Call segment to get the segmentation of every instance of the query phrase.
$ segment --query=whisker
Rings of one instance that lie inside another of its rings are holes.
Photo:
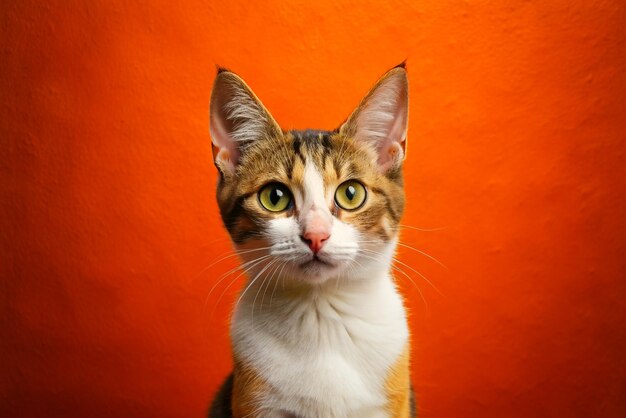
[[[279,280],[281,280],[281,277],[285,267],[287,263],[287,261],[282,262],[282,266],[277,279],[275,282],[275,283],[270,299],[270,307],[271,307],[274,294],[276,290],[278,283]],[[284,284],[284,277],[282,277],[282,280]]]
[[[238,265],[232,269],[218,277],[218,281],[213,285],[208,294],[207,297],[210,296],[213,291],[220,283],[222,281],[229,275],[241,268],[245,271],[247,266],[257,261],[270,257],[270,255],[265,255],[249,261],[241,264],[242,265]]]
[[[412,282],[419,293],[421,298],[423,301],[427,310],[429,310],[429,305],[420,288],[413,280],[409,275],[400,268],[392,264],[393,268],[394,268],[409,279]]]
[[[410,249],[417,252],[422,255],[430,259],[438,264],[442,267],[448,269],[448,267],[444,265],[444,264],[434,257],[430,255],[425,252],[408,245],[401,242],[396,243],[400,246]]]
[[[253,263],[242,269],[242,271],[235,277],[231,281],[221,293],[217,301],[213,307],[212,311],[211,316],[213,315],[214,311],[223,297],[231,286],[243,275],[249,272],[259,264],[266,260],[266,259],[271,256],[267,255],[256,259],[244,264]]]
[[[417,274],[425,281],[435,289],[442,297],[443,295],[432,282],[421,273],[412,267],[405,263],[399,260],[392,256],[392,260],[401,264],[405,266]],[[412,277],[411,277],[403,270],[399,267],[391,263],[390,267],[400,272],[408,278],[422,296],[423,299],[424,297],[420,288],[415,282]],[[363,254],[362,255],[371,259],[371,260],[378,261],[378,259],[374,257]],[[378,254],[374,251],[364,250],[374,254]]]
[[[238,265],[224,273],[217,278],[217,280],[213,285],[207,294],[204,301],[203,310],[206,309],[206,306],[211,295],[218,285],[224,281],[228,276],[234,273],[242,267],[241,265]]]
[[[268,272],[268,275],[271,274],[268,284],[265,289],[262,296],[260,307],[260,309],[262,309],[264,305],[264,301],[266,293],[269,287],[274,279],[274,277],[277,271],[280,266],[280,260],[277,259],[277,263],[275,264],[275,268],[270,272]]]
[[[397,245],[414,251],[430,259],[442,267],[447,269],[449,268],[440,261],[431,255],[425,252],[414,247],[399,241],[398,240]],[[365,241],[361,240],[356,242],[360,243],[358,244],[369,243],[383,243],[382,241],[378,240],[369,240]]]
[[[436,232],[444,230],[448,228],[448,226],[439,227],[433,228],[421,228],[409,225],[403,224],[397,224],[402,228],[404,228],[416,230],[422,232]]]
[[[258,248],[242,250],[233,250],[231,254],[226,255],[214,261],[206,267],[210,267],[226,259],[234,256],[246,254],[259,251],[270,249],[273,247],[271,246],[265,246],[267,247],[262,247]]]
[[[270,260],[270,263],[266,264],[256,275],[249,283],[241,294],[236,303],[235,306],[238,306],[243,298],[247,292],[260,276],[266,269],[271,263],[274,260]]]
[[[395,257],[392,257],[392,260],[404,266],[412,271],[417,274],[433,288],[438,293],[442,296],[444,296],[442,292],[425,276],[411,266],[401,261]],[[363,251],[371,253],[376,255],[380,255],[376,252],[371,250],[363,249]],[[392,262],[391,267],[402,271],[408,277],[409,277],[406,273],[397,266],[396,267]],[[369,256],[368,257],[374,260],[378,260],[379,259]],[[411,278],[412,282],[419,288]]]
[[[401,264],[417,274],[429,284],[433,287],[433,289],[437,291],[441,296],[444,296],[442,292],[425,276],[411,266],[399,260],[395,257],[393,257],[393,260]]]
[[[236,250],[232,250],[228,253],[219,259],[212,262],[207,266],[202,269],[195,277],[194,280],[201,276],[208,269],[216,264],[229,258],[253,252],[265,250],[272,247],[262,247],[257,249],[241,250],[242,251]]]
[[[389,265],[393,269],[399,272],[409,279],[410,281],[414,286],[420,295],[420,296],[424,303],[427,310],[429,309],[429,306],[420,288],[414,280],[403,270],[399,267],[393,264],[393,263]],[[378,261],[378,259],[374,257],[363,254],[362,255],[367,257],[373,260]],[[377,253],[373,251],[369,251],[375,254],[377,254]]]

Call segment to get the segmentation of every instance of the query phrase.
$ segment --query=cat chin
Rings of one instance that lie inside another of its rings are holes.
[[[320,283],[327,280],[338,273],[339,270],[336,266],[318,261],[313,260],[303,265],[298,266],[298,270],[302,273],[301,278],[302,281],[313,283]]]
[[[320,284],[330,280],[338,280],[338,277],[342,274],[343,270],[342,266],[328,261],[324,261],[317,259],[313,259],[297,266],[297,278],[302,282],[312,284]]]

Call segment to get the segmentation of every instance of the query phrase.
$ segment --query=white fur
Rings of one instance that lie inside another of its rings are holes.
[[[312,252],[300,238],[307,215],[272,220],[268,226],[266,238],[270,246],[269,256],[251,267],[250,279],[235,309],[231,331],[234,351],[237,358],[256,371],[272,390],[264,396],[259,406],[263,417],[295,416],[304,418],[331,417],[347,417],[362,418],[387,417],[385,383],[388,373],[407,343],[408,332],[404,307],[388,271],[396,242],[373,244],[353,227],[331,216],[328,203],[335,191],[325,187],[321,175],[313,165],[306,165],[303,190],[292,190],[300,212],[316,212],[316,216],[328,216],[331,222],[331,236],[317,256],[333,265],[305,271],[298,266],[312,258]],[[252,263],[254,258],[248,255],[243,259]],[[378,257],[372,257],[371,251],[375,251]]]
[[[263,307],[252,312],[253,291],[237,307],[231,329],[235,354],[260,374],[261,378],[276,390],[267,394],[259,406],[261,410],[290,413],[300,417],[352,417],[357,418],[386,417],[385,381],[391,368],[407,343],[408,333],[404,308],[390,276],[383,274],[379,277],[366,278],[336,287],[334,283],[311,289],[297,298],[280,290],[274,295],[271,308]]]
[[[296,204],[299,204],[300,212],[302,212],[317,208],[321,210],[326,209],[326,213],[330,215],[328,208],[329,199],[325,195],[325,187],[323,178],[314,164],[306,163],[304,171],[304,182],[303,189],[296,195]]]
[[[261,137],[268,122],[267,114],[249,94],[240,87],[232,86],[232,100],[225,105],[228,119],[239,122],[233,128],[231,134],[233,139],[239,142],[254,141]]]

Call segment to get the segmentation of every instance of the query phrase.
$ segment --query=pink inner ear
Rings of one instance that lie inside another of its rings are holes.
[[[216,164],[222,165],[224,169],[234,169],[235,166],[239,158],[239,152],[235,140],[229,135],[227,130],[224,125],[224,117],[223,112],[215,111],[215,109],[211,109],[210,127],[210,131],[212,142],[215,148],[213,155]]]
[[[405,147],[408,118],[408,86],[405,69],[396,68],[387,73],[368,95],[352,118],[356,118],[356,128],[355,139],[375,146],[378,153],[378,163],[381,171],[386,171],[403,160],[405,155]]]
[[[384,146],[384,149],[379,150],[379,157],[378,162],[379,166],[382,171],[386,171],[399,162],[403,160],[404,156],[403,145],[396,142],[387,141]],[[401,143],[404,144],[404,141]]]
[[[399,103],[395,110],[388,135],[382,140],[382,149],[379,149],[379,164],[384,171],[404,159],[404,152],[406,140],[406,131],[407,121],[406,104]],[[400,97],[399,102],[403,101]]]

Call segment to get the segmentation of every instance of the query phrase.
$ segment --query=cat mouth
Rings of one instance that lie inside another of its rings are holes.
[[[335,267],[335,265],[327,261],[323,260],[316,255],[312,255],[314,256],[309,260],[299,265],[300,268],[307,268],[315,266]]]

